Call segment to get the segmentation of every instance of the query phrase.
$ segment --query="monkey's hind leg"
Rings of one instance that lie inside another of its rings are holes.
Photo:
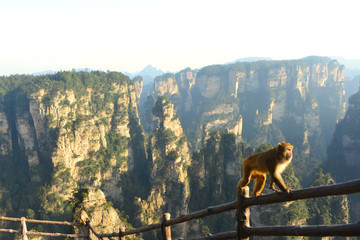
[[[237,185],[237,188],[238,190],[244,187],[250,183],[251,175],[251,169],[247,167],[245,167],[243,172],[243,176],[239,181]]]
[[[263,194],[261,194],[261,193],[265,185],[266,179],[266,175],[264,174],[260,174],[262,175],[257,175],[255,178],[255,182],[254,187],[253,194],[257,197]]]

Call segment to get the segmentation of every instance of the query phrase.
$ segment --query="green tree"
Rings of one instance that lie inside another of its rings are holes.
[[[320,225],[343,224],[349,223],[349,209],[347,196],[327,196],[327,197],[308,199],[307,203],[309,211],[309,224]],[[331,176],[330,173],[324,174],[321,168],[315,173],[314,179],[311,185],[313,187],[317,186],[321,186],[335,184],[335,182]]]

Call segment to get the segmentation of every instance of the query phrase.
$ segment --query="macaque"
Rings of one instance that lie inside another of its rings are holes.
[[[293,147],[291,144],[284,142],[280,143],[274,148],[267,151],[251,155],[244,160],[243,165],[243,175],[238,183],[237,188],[240,189],[244,187],[249,184],[251,179],[255,179],[255,181],[253,193],[256,197],[262,195],[261,193],[265,185],[266,179],[266,174],[270,173],[270,188],[276,193],[275,183],[283,192],[287,192],[290,196],[290,190],[285,184],[281,176],[281,174],[292,160],[292,151]]]
[[[82,209],[81,208],[80,217],[80,223],[84,225],[87,225],[90,221],[90,219],[87,213]]]

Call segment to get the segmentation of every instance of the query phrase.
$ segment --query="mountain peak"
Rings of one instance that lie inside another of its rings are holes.
[[[137,76],[141,76],[143,78],[144,84],[147,84],[153,82],[154,78],[158,76],[163,75],[164,73],[163,71],[149,64],[144,69],[139,72],[131,73],[124,73],[127,75],[132,79]]]
[[[142,76],[148,75],[152,77],[155,77],[163,74],[165,73],[161,70],[156,68],[151,65],[147,65],[143,70],[137,73],[137,75],[144,75]]]

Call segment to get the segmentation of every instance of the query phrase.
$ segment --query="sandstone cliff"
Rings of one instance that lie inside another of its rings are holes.
[[[0,153],[1,155],[5,155],[9,153],[11,151],[12,147],[12,142],[10,129],[7,118],[6,117],[5,112],[0,110],[0,140],[1,138],[0,145]],[[3,109],[1,106],[0,109]]]
[[[124,219],[121,219],[118,213],[114,207],[113,207],[111,202],[107,202],[104,193],[100,189],[92,188],[82,189],[82,200],[77,206],[74,212],[74,220],[80,223],[80,214],[81,210],[85,211],[89,217],[91,226],[94,226],[95,231],[98,233],[108,233],[119,232],[120,227],[124,227],[128,229],[131,227]],[[76,233],[86,235],[88,230],[87,227],[80,227],[74,230]],[[91,239],[98,239],[92,232],[91,234]],[[128,236],[128,239],[140,239],[133,236]]]
[[[139,124],[134,86],[125,82],[120,83],[112,83],[111,91],[106,93],[88,87],[82,96],[77,97],[75,92],[70,90],[59,93],[52,99],[51,105],[47,106],[42,103],[44,98],[48,94],[45,89],[34,93],[30,96],[30,112],[33,125],[25,124],[20,125],[26,129],[34,127],[38,137],[32,137],[19,131],[21,137],[25,136],[28,142],[39,141],[39,135],[51,129],[57,129],[56,148],[51,154],[51,161],[55,169],[52,180],[53,186],[48,191],[47,195],[55,194],[66,202],[72,195],[72,191],[77,185],[90,184],[95,187],[101,187],[110,199],[121,202],[123,198],[122,187],[117,187],[120,181],[121,174],[134,169],[134,159],[133,152],[130,142],[130,123],[132,118],[133,124]],[[116,144],[116,149],[110,149],[109,143]],[[60,189],[56,186],[59,180],[63,183]],[[43,125],[46,120],[48,125]]]
[[[8,95],[8,111],[0,111],[1,123],[1,151],[2,157],[16,153],[16,163],[22,163],[22,168],[19,174],[25,176],[23,189],[31,188],[32,192],[22,195],[24,199],[17,203],[31,199],[23,211],[31,212],[36,218],[58,220],[72,220],[74,208],[82,197],[77,195],[78,189],[88,189],[87,196],[92,199],[92,195],[101,196],[99,201],[85,200],[79,204],[88,211],[93,218],[93,225],[100,230],[104,224],[110,226],[103,231],[114,231],[112,227],[120,224],[114,210],[107,201],[115,202],[117,208],[127,212],[131,217],[138,216],[138,221],[133,220],[139,225],[159,222],[163,212],[170,212],[173,217],[187,213],[190,194],[189,179],[187,168],[191,165],[190,147],[172,103],[163,99],[159,100],[159,125],[151,138],[147,139],[142,129],[137,108],[137,99],[141,91],[141,82],[134,83],[120,73],[105,72],[62,72],[57,74],[33,79],[16,90],[13,95]],[[178,236],[186,236],[187,226],[183,224],[173,228]],[[142,209],[134,214],[134,198],[139,200],[135,205]],[[7,193],[7,188],[0,187],[1,192]],[[145,143],[148,139],[148,150]],[[15,161],[9,156],[9,161]],[[18,204],[14,209],[20,209]]]
[[[344,98],[344,66],[339,64],[336,60],[318,57],[309,57],[304,59],[284,61],[262,61],[248,63],[244,62],[226,65],[217,65],[205,67],[199,70],[186,69],[176,74],[169,74],[158,77],[153,89],[153,94],[167,96],[172,100],[181,121],[184,131],[195,148],[202,147],[212,129],[226,129],[237,136],[238,141],[243,140],[252,145],[257,146],[263,143],[270,143],[274,145],[283,140],[292,142],[304,159],[316,159],[318,166],[320,158],[325,157],[325,147],[337,121],[344,116],[346,100]],[[302,165],[299,169],[307,168]]]
[[[324,169],[332,174],[337,182],[340,182],[352,180],[359,178],[360,164],[360,130],[359,126],[360,118],[360,92],[358,92],[349,97],[349,106],[344,117],[337,125],[330,144],[327,151],[327,160],[324,165]],[[354,221],[360,217],[360,210],[359,197],[355,195],[353,196],[349,196],[351,205],[351,213]]]
[[[124,196],[124,191],[129,192],[131,186],[123,182],[128,182],[131,177],[133,181],[140,181],[133,171],[143,168],[146,161],[145,139],[138,114],[135,85],[126,77],[120,73],[88,72],[62,72],[55,75],[39,77],[24,83],[21,87],[6,95],[6,108],[0,108],[0,142],[2,159],[9,159],[9,181],[19,182],[27,193],[23,195],[23,200],[12,201],[17,204],[29,200],[28,210],[22,209],[14,204],[14,209],[34,212],[42,218],[53,219],[61,216],[62,220],[71,220],[74,194],[77,188],[84,186],[94,187],[102,190],[108,199],[122,206],[128,199],[138,194],[134,189],[128,196]],[[10,188],[11,192],[18,190]]]
[[[139,207],[140,219],[145,223],[149,224],[161,221],[162,214],[166,212],[170,213],[173,218],[187,213],[190,195],[190,191],[188,169],[191,163],[190,151],[187,139],[182,129],[181,124],[171,102],[166,97],[159,97],[154,108],[154,115],[159,118],[159,125],[155,132],[149,140],[149,145],[152,163],[150,179],[152,187],[149,196],[145,199],[138,199],[137,203]],[[187,234],[187,227],[185,223],[174,227],[175,237],[185,237]]]

